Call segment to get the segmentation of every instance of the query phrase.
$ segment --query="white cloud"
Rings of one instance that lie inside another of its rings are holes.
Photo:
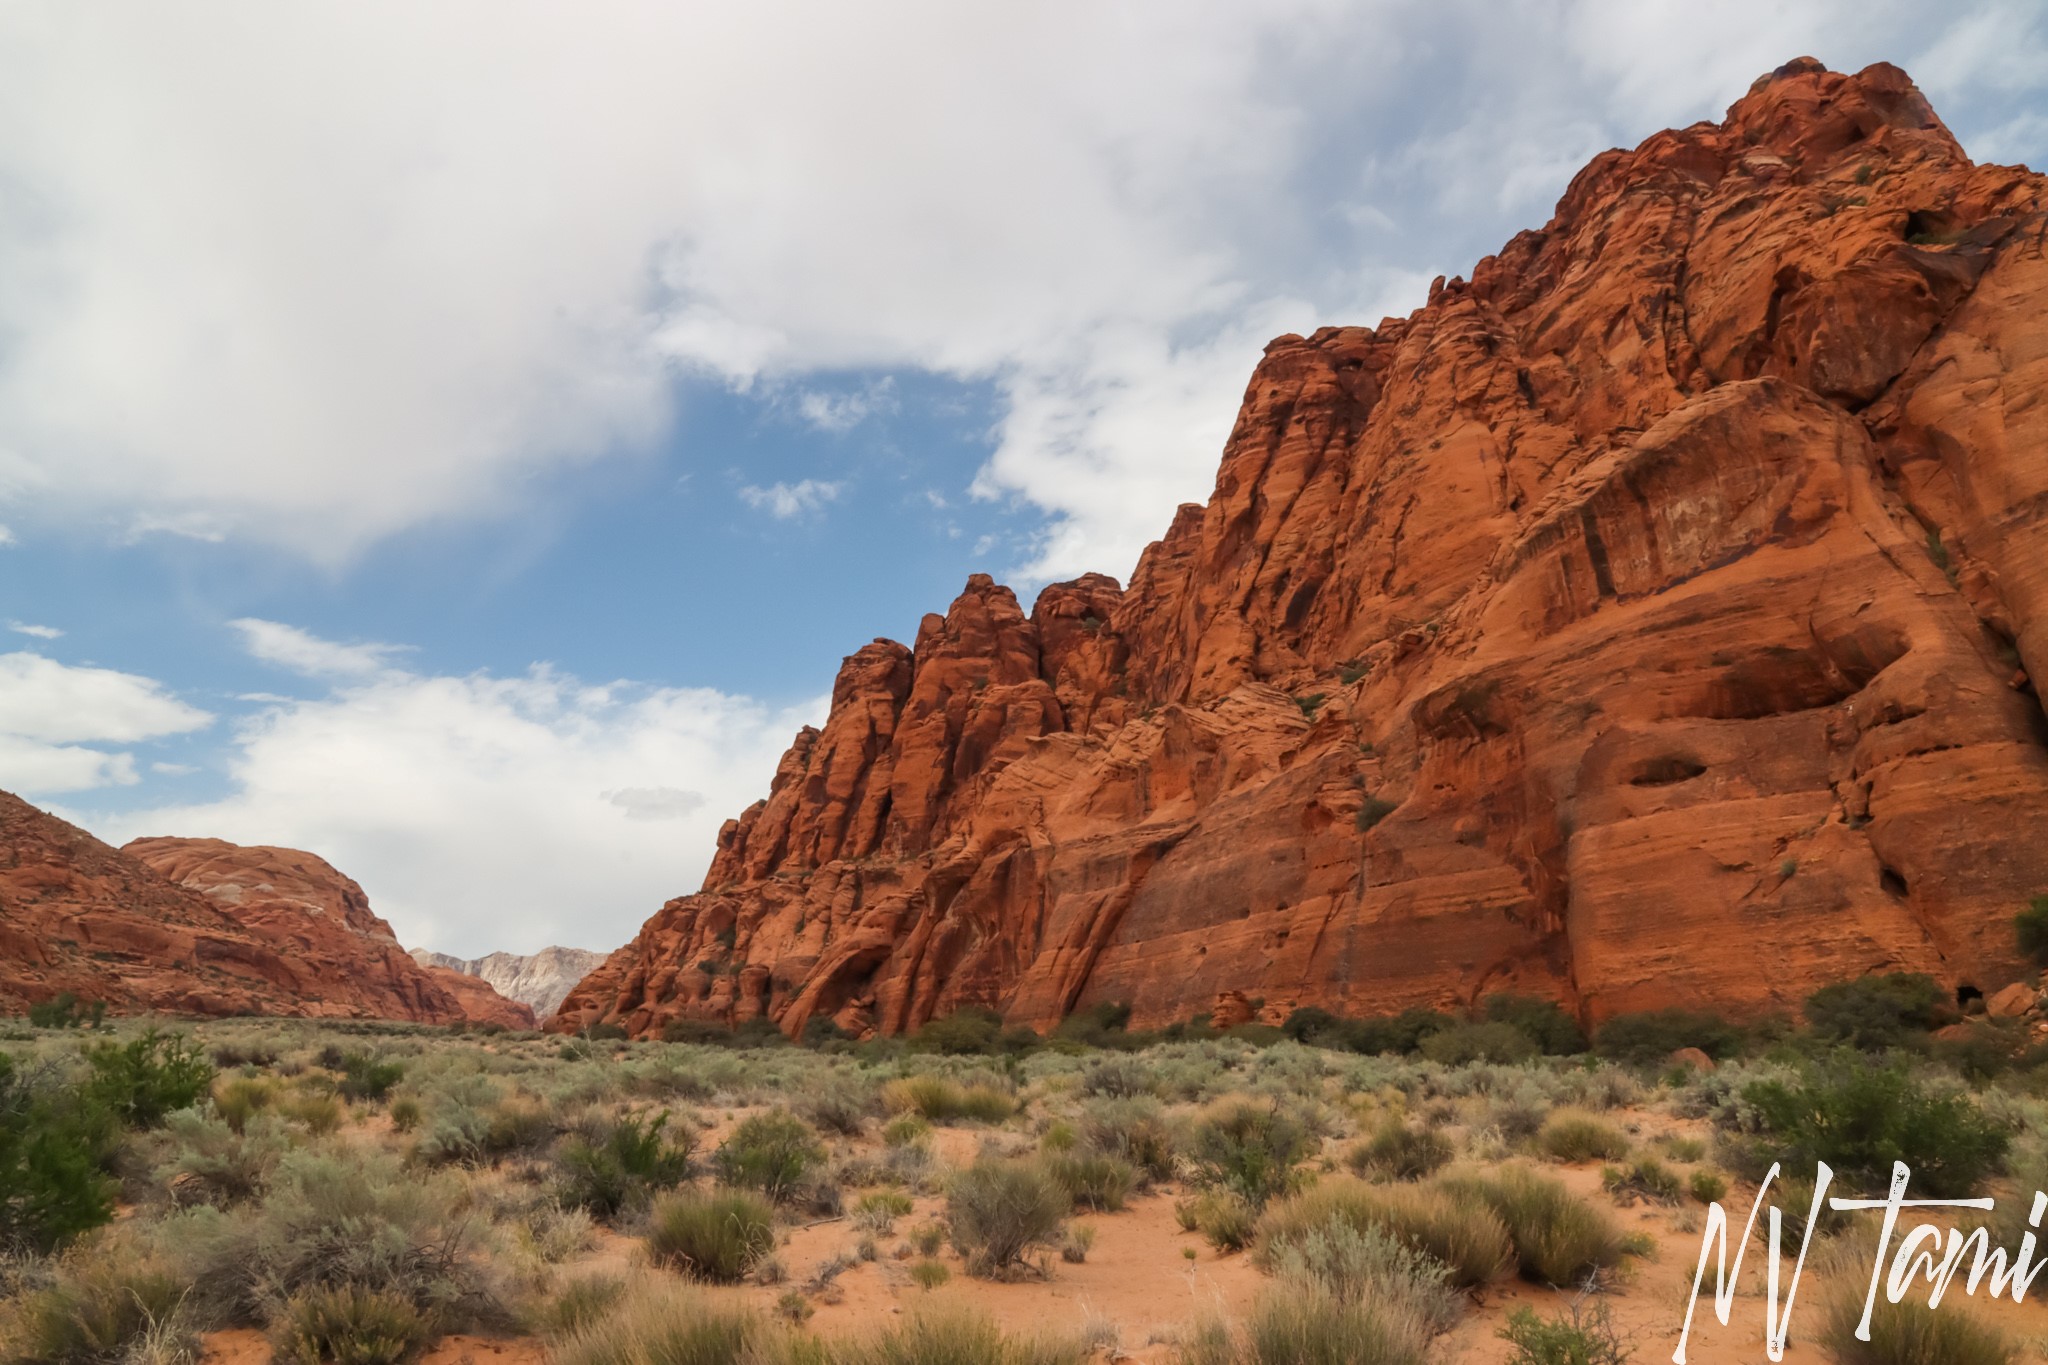
[[[644,820],[671,820],[683,818],[703,808],[705,800],[701,793],[670,787],[661,786],[627,788],[599,793],[601,799],[624,811],[629,819]]]
[[[155,680],[101,668],[70,666],[30,652],[0,654],[0,788],[31,794],[71,792],[112,785],[131,785],[138,781],[132,754],[104,751],[87,745],[133,743],[201,730],[212,723],[213,716],[174,698]]]
[[[196,765],[168,762],[152,762],[149,771],[160,775],[176,777],[193,775],[201,770]]]
[[[245,649],[254,658],[311,677],[372,675],[389,667],[391,655],[403,652],[404,647],[377,643],[343,644],[325,640],[292,626],[255,618],[240,618],[228,624],[242,635]],[[252,694],[247,700],[268,700],[263,694]]]
[[[393,670],[342,682],[321,699],[278,703],[239,725],[225,766],[235,791],[220,801],[80,818],[103,836],[120,840],[151,833],[206,836],[311,849],[359,880],[406,944],[474,954],[499,948],[524,951],[558,941],[607,950],[626,940],[662,902],[699,884],[721,823],[760,795],[797,726],[823,717],[824,698],[784,713],[718,691],[584,683],[543,666],[519,677],[430,677]]]
[[[53,640],[62,637],[64,633],[60,628],[14,621],[9,623],[9,629],[17,633],[44,640]]]
[[[886,376],[852,392],[834,392],[826,390],[803,391],[797,398],[798,412],[806,423],[818,430],[832,434],[844,434],[872,416],[896,412],[899,407],[893,379]]]
[[[776,519],[790,519],[806,513],[819,511],[826,503],[836,500],[843,487],[842,483],[805,479],[793,484],[778,482],[767,488],[749,485],[738,489],[738,496],[752,508],[768,511]]]
[[[822,389],[820,377],[892,369],[991,381],[998,392],[998,450],[978,486],[1051,516],[1030,571],[1123,570],[1180,499],[1203,495],[1261,332],[1375,318],[1355,311],[1391,285],[1467,268],[1515,228],[1535,223],[1588,152],[1721,110],[1755,75],[1804,50],[1842,66],[1924,59],[1930,93],[2002,155],[2027,154],[2048,74],[2038,7],[2019,0],[1941,8],[1895,0],[1731,0],[1709,25],[1680,0],[1588,0],[1525,7],[1467,0],[1085,3],[821,6],[782,0],[725,8],[617,0],[599,25],[560,8],[452,0],[431,7],[132,4],[0,8],[0,279],[0,490],[11,516],[109,515],[133,534],[260,538],[329,562],[406,527],[514,508],[543,471],[652,445],[667,428],[677,370],[798,399],[799,412],[827,430],[860,421],[863,398]]]
[[[16,537],[10,528],[4,525],[0,525],[0,547],[12,546],[17,543]]]
[[[0,655],[0,732],[46,742],[134,742],[200,730],[212,723],[213,716],[174,698],[155,680],[102,668],[70,666],[27,651]]]

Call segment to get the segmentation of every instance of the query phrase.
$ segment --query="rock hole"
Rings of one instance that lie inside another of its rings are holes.
[[[1881,869],[1880,885],[1887,894],[1898,899],[1904,899],[1908,893],[1907,881],[1895,870],[1889,867]]]
[[[1967,1013],[1972,1002],[1977,1002],[1981,1006],[1985,996],[1981,989],[1971,984],[1959,984],[1955,990],[1956,1005]]]
[[[1688,756],[1667,755],[1648,760],[1638,765],[1634,774],[1628,780],[1630,785],[1638,787],[1657,787],[1683,783],[1699,776],[1706,771],[1706,767]]]

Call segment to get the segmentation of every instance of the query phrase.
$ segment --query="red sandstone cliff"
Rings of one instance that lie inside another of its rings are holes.
[[[474,979],[422,966],[400,945],[389,925],[373,912],[361,887],[318,856],[300,850],[267,846],[241,846],[216,839],[157,837],[133,840],[120,850],[173,883],[203,896],[258,939],[274,948],[316,984],[303,1012],[310,1015],[350,1015],[440,1023],[471,1022],[523,1029],[535,1028],[534,1012]]]
[[[1124,588],[1099,575],[1046,588],[1027,617],[1009,591],[980,576],[907,647],[879,640],[845,660],[824,729],[801,732],[762,801],[725,827],[702,891],[671,902],[563,1002],[554,1028],[614,1020],[643,1035],[682,1015],[898,1030],[972,1003],[1039,1027],[1091,1002],[1129,1001],[1139,1026],[1190,1016],[1227,990],[1357,1014],[1456,1003],[1502,988],[1556,994],[1592,1017],[1674,1003],[1783,1009],[1825,980],[1900,967],[1991,990],[2015,976],[2009,917],[2048,886],[2048,727],[2030,679],[2048,672],[2048,187],[2026,169],[1973,165],[1903,73],[1885,64],[1845,77],[1802,59],[1759,81],[1727,116],[1602,155],[1577,176],[1544,229],[1523,233],[1408,318],[1277,339],[1254,374],[1208,505],[1183,507]]]
[[[360,888],[313,855],[278,849],[240,849],[218,841],[142,840],[120,851],[8,794],[0,791],[0,1013],[15,1013],[67,991],[120,1012],[148,1010],[212,1016],[247,1014],[384,1018],[443,1024],[471,1021],[533,1027],[532,1013],[501,998],[457,993],[412,962],[369,908]]]

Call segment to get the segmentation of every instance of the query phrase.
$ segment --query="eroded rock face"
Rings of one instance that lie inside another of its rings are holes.
[[[1041,1028],[1081,1005],[1127,1001],[1138,1027],[1189,1017],[1224,997],[1358,1014],[1464,1004],[1503,988],[1556,996],[1588,1020],[1666,1004],[1788,1010],[1819,984],[1876,970],[1915,970],[1991,992],[2019,976],[2009,918],[2048,886],[2048,727],[2032,682],[2048,665],[2048,225],[2042,176],[1970,162],[1902,71],[1884,64],[1847,77],[1803,58],[1760,80],[1722,122],[1666,132],[1589,164],[1543,230],[1523,233],[1407,318],[1277,339],[1254,375],[1208,504],[1184,507],[1123,589],[1099,575],[1045,589],[1028,618],[1009,591],[981,576],[908,647],[877,640],[845,661],[825,728],[800,733],[762,801],[725,826],[703,890],[671,902],[567,998],[555,1027],[611,1020],[645,1036],[681,1016],[897,1031],[971,1003]]]
[[[396,946],[388,927],[370,911],[359,887],[317,858],[289,849],[245,849],[211,840],[141,840],[120,851],[5,792],[0,792],[0,1013],[16,1014],[65,992],[121,1012],[151,1011],[212,1016],[251,1014],[384,1018],[443,1024],[475,1019],[532,1027],[532,1017],[509,1001],[463,1000],[420,969]]]
[[[445,1024],[467,1022],[530,1029],[536,1024],[532,1011],[466,979],[454,982],[423,969],[400,947],[388,924],[373,912],[360,886],[317,856],[300,850],[263,846],[241,846],[215,839],[147,838],[131,841],[120,851],[177,888],[197,895],[291,967],[294,983],[283,1008],[267,1007],[260,1012],[327,1017],[367,1017]]]
[[[550,1016],[570,990],[604,960],[605,954],[554,945],[532,954],[492,953],[476,959],[462,959],[424,949],[412,949],[412,957],[423,966],[484,980],[501,996],[528,1006],[540,1019]]]

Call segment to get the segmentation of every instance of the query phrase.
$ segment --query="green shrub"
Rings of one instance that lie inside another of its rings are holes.
[[[1159,1103],[1148,1096],[1134,1099],[1093,1101],[1082,1112],[1078,1137],[1083,1149],[1112,1156],[1130,1164],[1136,1170],[1141,1185],[1173,1178],[1177,1141]]]
[[[1748,1174],[1777,1159],[1791,1171],[1814,1171],[1817,1161],[1826,1161],[1846,1185],[1877,1194],[1887,1186],[1893,1162],[1904,1161],[1913,1171],[1915,1190],[1941,1198],[1967,1197],[2000,1169],[2011,1141],[2010,1133],[1985,1115],[1967,1095],[1934,1093],[1900,1067],[1854,1066],[1809,1069],[1797,1085],[1771,1080],[1744,1087],[1742,1098],[1753,1107],[1767,1136],[1748,1158]]]
[[[910,1272],[913,1281],[926,1291],[947,1283],[950,1278],[950,1272],[947,1266],[941,1261],[926,1259],[911,1265]]]
[[[1109,1212],[1121,1211],[1137,1182],[1137,1173],[1130,1164],[1116,1157],[1103,1154],[1069,1152],[1046,1157],[1043,1162],[1046,1171],[1065,1191],[1074,1206],[1082,1209]]]
[[[423,1121],[424,1115],[423,1107],[417,1098],[410,1096],[401,1096],[390,1101],[388,1112],[394,1131],[402,1134],[414,1132]]]
[[[992,1278],[1010,1272],[1032,1248],[1053,1244],[1071,1204],[1062,1187],[1034,1163],[983,1159],[955,1176],[948,1191],[947,1222],[952,1243],[967,1261],[970,1274]]]
[[[912,1033],[906,1041],[909,1051],[958,1055],[1020,1055],[1036,1048],[1041,1040],[1029,1029],[1004,1027],[1001,1016],[985,1008],[969,1007],[946,1017],[930,1020]]]
[[[1878,1294],[1872,1315],[1868,1343],[1854,1336],[1865,1306],[1863,1293],[1836,1293],[1819,1338],[1834,1360],[1843,1365],[2010,1365],[2023,1357],[2003,1331],[1950,1301],[1937,1308],[1908,1298],[1894,1305],[1885,1294]]]
[[[209,1058],[186,1037],[162,1034],[151,1028],[124,1045],[110,1042],[88,1047],[84,1054],[91,1073],[87,1085],[88,1094],[129,1128],[154,1128],[171,1112],[193,1106],[207,1096],[215,1072]]]
[[[1541,1318],[1528,1306],[1517,1307],[1510,1315],[1507,1323],[1496,1335],[1514,1348],[1507,1365],[1624,1365],[1634,1354],[1617,1334],[1605,1303],[1575,1300],[1566,1312],[1552,1318]]]
[[[344,1056],[343,1075],[339,1085],[340,1094],[351,1100],[381,1102],[387,1097],[391,1089],[404,1078],[405,1068],[402,1064],[361,1053],[351,1053]]]
[[[1315,1143],[1306,1128],[1276,1100],[1265,1102],[1241,1099],[1225,1101],[1211,1109],[1191,1130],[1186,1152],[1196,1166],[1200,1181],[1234,1191],[1255,1208],[1294,1187],[1296,1166],[1309,1155]]]
[[[234,1131],[239,1133],[253,1116],[269,1109],[277,1098],[277,1085],[271,1078],[234,1076],[220,1079],[213,1088],[212,1096],[215,1113]]]
[[[1084,1095],[1105,1097],[1113,1099],[1130,1099],[1153,1093],[1153,1080],[1147,1065],[1135,1057],[1120,1056],[1100,1059],[1090,1064],[1082,1073],[1079,1088]]]
[[[1871,1052],[1904,1045],[1958,1018],[1947,993],[1932,977],[1921,973],[1888,973],[1828,985],[1810,995],[1805,1006],[1806,1017],[1817,1035]]]
[[[686,1124],[678,1129],[672,1140],[666,1130],[670,1115],[665,1111],[653,1116],[625,1116],[593,1138],[575,1137],[564,1144],[559,1159],[561,1169],[560,1200],[606,1219],[647,1203],[656,1192],[674,1187],[689,1177],[694,1135]]]
[[[895,1220],[911,1213],[914,1207],[911,1197],[897,1190],[882,1190],[863,1195],[853,1208],[852,1219],[855,1226],[864,1231],[880,1234],[885,1234],[892,1230]]]
[[[434,1335],[426,1317],[407,1297],[388,1291],[344,1285],[304,1291],[287,1302],[271,1334],[277,1358],[300,1365],[398,1365],[418,1354]]]
[[[1418,1180],[1433,1174],[1453,1159],[1456,1150],[1450,1140],[1434,1129],[1411,1127],[1397,1118],[1389,1117],[1370,1138],[1354,1147],[1346,1158],[1347,1164],[1355,1174],[1368,1179],[1389,1180]]]
[[[400,1295],[429,1317],[438,1331],[503,1324],[505,1312],[481,1257],[484,1233],[460,1184],[435,1175],[406,1172],[389,1157],[345,1146],[324,1151],[296,1150],[281,1157],[262,1200],[221,1215],[189,1219],[180,1229],[180,1248],[193,1268],[196,1295],[212,1313],[231,1322],[260,1323],[272,1317],[282,1304],[305,1291],[349,1286]]]
[[[1465,1066],[1476,1062],[1515,1063],[1527,1061],[1540,1054],[1537,1043],[1515,1026],[1503,1022],[1457,1022],[1422,1039],[1418,1049],[1425,1058],[1446,1066]]]
[[[1618,1127],[1582,1110],[1558,1110],[1551,1115],[1537,1135],[1535,1142],[1539,1151],[1557,1162],[1574,1163],[1595,1160],[1617,1160],[1626,1156],[1630,1148],[1629,1140]]]
[[[695,1278],[718,1283],[737,1283],[775,1246],[772,1206],[754,1194],[740,1190],[699,1191],[681,1190],[657,1198],[649,1213],[646,1243],[651,1260]]]
[[[0,1251],[19,1249],[48,1250],[113,1218],[115,1185],[100,1169],[116,1137],[112,1117],[90,1094],[58,1085],[46,1075],[26,1077],[18,1073],[7,1055],[0,1052]]]
[[[1413,1008],[1394,1016],[1363,1019],[1350,1022],[1343,1031],[1344,1042],[1351,1050],[1369,1055],[1393,1053],[1410,1054],[1417,1052],[1428,1037],[1457,1023],[1453,1018],[1433,1010]]]
[[[104,1002],[83,1003],[73,992],[63,991],[46,1001],[30,1005],[26,1016],[31,1027],[50,1029],[98,1028],[104,1019],[106,1007]]]
[[[1631,1065],[1658,1065],[1676,1051],[1695,1047],[1717,1061],[1733,1056],[1741,1049],[1742,1031],[1717,1015],[1679,1008],[1617,1015],[1595,1030],[1594,1051],[1601,1057]]]
[[[1141,1045],[1148,1039],[1128,1032],[1128,1022],[1132,1011],[1130,1004],[1118,1002],[1101,1002],[1075,1011],[1060,1022],[1051,1036],[1056,1040],[1076,1046],[1103,1049],[1127,1049]]]
[[[1301,1247],[1311,1234],[1327,1229],[1333,1221],[1342,1221],[1362,1234],[1374,1229],[1448,1267],[1451,1283],[1465,1288],[1490,1282],[1514,1267],[1514,1251],[1507,1229],[1486,1202],[1454,1196],[1438,1184],[1377,1186],[1341,1178],[1328,1179],[1268,1208],[1259,1221],[1257,1258],[1262,1265],[1275,1265],[1287,1249]]]
[[[2027,908],[2018,913],[2013,920],[2016,944],[2021,954],[2038,965],[2048,966],[2048,895],[2033,897]]]
[[[1687,1180],[1687,1191],[1695,1201],[1704,1204],[1717,1202],[1725,1198],[1728,1191],[1727,1181],[1716,1172],[1705,1170],[1695,1170]]]
[[[825,1149],[810,1128],[788,1111],[778,1110],[751,1116],[741,1122],[715,1152],[711,1162],[720,1179],[730,1186],[759,1190],[778,1202],[790,1196],[808,1171],[826,1159]]]
[[[1482,1001],[1482,1017],[1487,1022],[1510,1025],[1533,1041],[1544,1055],[1559,1056],[1579,1054],[1587,1051],[1586,1038],[1577,1021],[1554,1001],[1546,998],[1494,993]]]

